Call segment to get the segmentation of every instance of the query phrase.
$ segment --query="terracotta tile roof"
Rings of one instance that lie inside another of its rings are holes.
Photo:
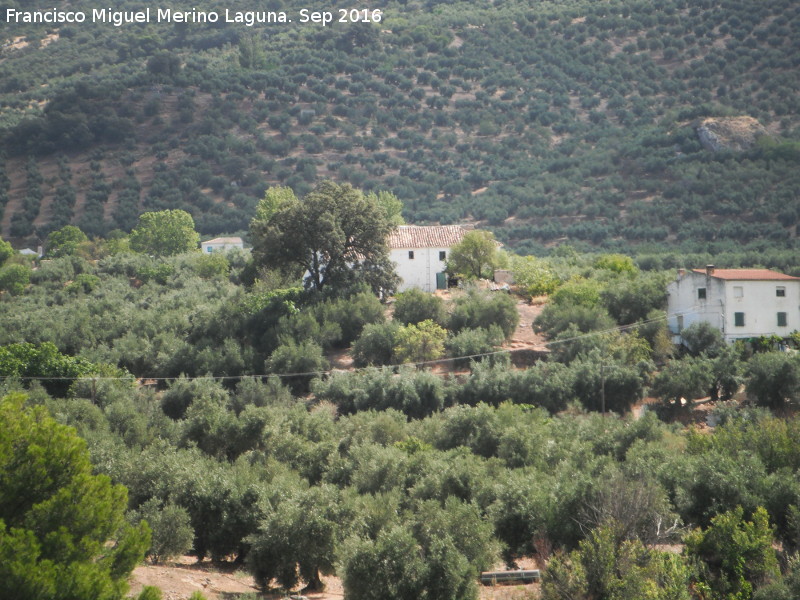
[[[443,226],[399,226],[389,236],[388,244],[391,249],[416,248],[447,248],[458,244],[469,230],[459,225],[447,225]]]
[[[203,242],[203,244],[243,244],[243,241],[241,237],[219,237]]]
[[[800,278],[773,271],[768,269],[714,269],[711,276],[719,279],[728,280],[779,280],[788,281],[800,280]],[[693,272],[700,274],[706,274],[706,269],[693,269]]]

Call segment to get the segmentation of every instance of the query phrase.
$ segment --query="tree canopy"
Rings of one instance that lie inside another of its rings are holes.
[[[387,191],[380,191],[376,193],[371,191],[367,196],[370,200],[374,200],[384,213],[390,225],[395,226],[401,225],[405,222],[401,214],[403,206],[402,201],[397,198],[395,194]]]
[[[181,208],[192,213],[202,234],[222,234],[246,228],[255,204],[269,185],[287,186],[302,196],[325,176],[371,191],[390,190],[404,202],[404,214],[410,221],[452,223],[467,218],[490,224],[506,245],[539,255],[563,241],[582,249],[593,245],[609,253],[632,249],[698,252],[797,247],[798,190],[797,77],[793,77],[794,41],[800,35],[791,0],[760,3],[757,10],[737,0],[693,3],[688,13],[686,0],[658,3],[626,2],[618,12],[603,3],[558,0],[532,13],[524,0],[493,3],[401,2],[403,17],[386,36],[378,23],[357,24],[320,36],[246,36],[232,23],[185,31],[184,27],[122,38],[102,23],[84,23],[85,36],[62,34],[56,47],[32,43],[22,52],[12,52],[0,66],[0,101],[5,108],[0,145],[8,156],[0,159],[0,204],[6,212],[3,233],[26,239],[73,222],[92,235],[133,227],[141,209]],[[704,148],[693,125],[711,117],[721,125],[733,114],[756,118],[764,137],[751,148],[714,153]],[[48,23],[8,23],[8,37],[45,38]],[[299,0],[270,3],[290,12],[303,5]],[[230,43],[232,61],[217,61],[217,52]],[[387,20],[396,9],[382,3]],[[219,3],[197,2],[201,11]]]
[[[2,266],[5,261],[13,255],[14,251],[10,243],[6,242],[0,236],[0,266]]]
[[[293,271],[298,274],[305,273],[305,287],[318,291],[330,288],[345,289],[362,280],[376,290],[392,290],[397,281],[388,257],[387,238],[391,228],[386,211],[380,207],[375,198],[365,195],[348,184],[340,185],[327,181],[321,183],[301,200],[293,201],[286,195],[268,195],[260,212],[251,223],[251,233],[254,246],[253,253],[256,264],[270,268]],[[265,206],[268,199],[271,206]]]
[[[497,244],[492,233],[488,231],[475,230],[467,233],[459,244],[452,248],[448,265],[448,272],[461,275],[468,279],[492,278],[494,269],[501,265],[502,260],[499,254]]]
[[[14,395],[0,400],[0,513],[0,596],[22,600],[89,598],[107,600],[122,598],[127,589],[127,576],[141,559],[150,541],[150,530],[144,522],[133,528],[123,520],[127,502],[127,490],[121,485],[113,485],[106,475],[94,475],[85,443],[72,428],[57,424],[43,407],[26,408],[24,395]]]
[[[47,257],[53,258],[75,254],[77,249],[80,244],[89,241],[84,232],[77,227],[71,225],[67,225],[59,230],[50,233],[47,240]]]
[[[130,246],[133,251],[159,256],[169,256],[179,254],[197,249],[199,235],[195,230],[194,220],[190,214],[182,210],[165,210],[154,212],[148,212],[140,215],[138,223],[131,233],[130,238]]]
[[[687,553],[705,559],[699,574],[698,586],[714,593],[718,598],[750,598],[754,588],[779,577],[780,573],[775,551],[772,546],[773,532],[767,511],[762,507],[755,508],[751,521],[745,520],[742,507],[738,506],[732,510],[718,515],[712,519],[710,528],[703,530],[696,529],[685,537]]]
[[[715,338],[700,330],[690,353],[655,367],[658,340],[668,338],[656,272],[613,269],[563,248],[556,255],[525,262],[558,275],[560,283],[540,317],[552,352],[524,368],[519,362],[526,355],[494,349],[533,317],[514,294],[469,287],[437,297],[417,291],[399,294],[393,312],[363,287],[342,294],[311,293],[278,278],[243,284],[247,257],[233,252],[222,264],[199,252],[159,258],[122,252],[98,256],[97,262],[71,255],[42,262],[21,294],[0,297],[0,396],[27,386],[31,405],[44,406],[59,423],[77,428],[91,454],[94,470],[129,489],[128,522],[146,521],[154,531],[148,557],[155,562],[190,548],[196,557],[246,565],[262,587],[316,587],[334,569],[351,598],[419,598],[434,600],[474,598],[478,572],[496,560],[485,550],[500,546],[508,564],[531,556],[549,562],[545,598],[685,600],[706,585],[708,599],[739,594],[739,600],[796,599],[800,570],[789,561],[800,545],[800,419],[793,415],[799,361],[790,353],[765,352],[759,344],[716,347]],[[717,426],[704,430],[658,421],[691,419],[655,401],[638,416],[628,410],[645,395],[666,400],[710,394],[729,398],[745,382],[749,398],[779,410],[780,417],[737,399],[709,407]],[[21,526],[4,522],[0,551],[22,564],[6,581],[47,575],[49,565],[27,550],[17,530],[45,531],[56,518],[34,516]],[[431,360],[444,350],[456,363],[454,376],[409,365],[351,370],[343,365],[349,345],[357,366]],[[680,543],[680,533],[699,527],[703,539],[681,555],[658,553],[652,543]],[[23,459],[0,463],[0,492],[8,480],[24,475]],[[29,427],[6,426],[19,417],[0,412],[0,437]],[[102,510],[79,498],[61,513]],[[288,193],[269,218],[304,201]],[[118,536],[114,533],[91,564],[102,564]],[[162,391],[134,380],[170,380]],[[24,444],[0,445],[0,452],[20,453]],[[0,595],[27,598],[19,589],[1,589]],[[741,506],[741,517],[715,520]],[[42,547],[60,539],[58,530],[41,543]],[[103,252],[101,239],[86,252]],[[774,547],[783,575],[775,571]],[[769,521],[756,517],[762,505]]]
[[[22,293],[30,280],[31,270],[28,266],[19,264],[9,264],[0,268],[0,291],[5,291],[12,295],[18,295]]]

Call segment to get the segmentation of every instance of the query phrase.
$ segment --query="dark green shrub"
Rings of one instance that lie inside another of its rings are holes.
[[[240,379],[230,400],[230,406],[238,415],[248,406],[262,407],[266,406],[288,404],[291,399],[291,391],[285,387],[279,378],[268,378],[264,381],[254,377]]]
[[[341,501],[339,489],[325,484],[302,491],[296,491],[277,506],[259,525],[259,529],[247,538],[251,547],[247,560],[248,569],[260,587],[267,588],[272,579],[276,579],[283,588],[292,590],[298,583],[299,577],[303,578],[309,590],[322,590],[321,574],[332,574],[337,548],[346,530],[346,522],[350,519],[348,503]]]
[[[506,340],[511,337],[519,322],[519,317],[515,300],[508,294],[501,292],[487,292],[472,288],[465,295],[456,299],[454,308],[449,320],[448,328],[457,333],[465,329],[475,329],[482,328],[488,330],[494,325],[499,327]]]
[[[352,352],[354,363],[358,368],[371,365],[378,366],[392,364],[393,360],[394,348],[397,342],[397,336],[400,326],[394,322],[369,324],[364,327],[359,338],[353,343]]]
[[[332,374],[329,380],[314,385],[314,392],[317,400],[326,400],[336,405],[341,413],[348,414],[366,410],[380,410],[395,409],[400,411],[410,418],[422,418],[442,409],[445,401],[446,387],[441,378],[427,371],[419,371],[409,368],[402,368],[396,376],[388,369],[368,368],[361,372]]]
[[[230,449],[237,437],[236,417],[234,413],[226,409],[227,399],[213,398],[206,395],[195,399],[187,409],[182,424],[183,428],[181,443],[185,446],[195,446],[206,454],[219,458],[226,457],[233,454]]]
[[[702,353],[712,357],[717,355],[724,346],[724,341],[721,331],[706,321],[700,321],[693,324],[681,331],[681,335],[684,345],[693,356],[698,356]]]
[[[658,309],[663,309],[666,301],[666,285],[665,278],[659,274],[654,275],[640,275],[636,277],[619,277],[609,283],[601,293],[601,297],[611,316],[621,325],[629,324],[645,319],[650,311]]]
[[[330,348],[340,342],[342,338],[342,329],[338,323],[326,320],[321,323],[309,310],[288,316],[281,317],[275,329],[275,335],[280,343],[301,342],[313,341],[324,348]]]
[[[494,325],[487,329],[465,329],[452,336],[446,341],[445,346],[448,356],[453,357],[470,357],[455,362],[459,366],[465,366],[472,360],[478,361],[488,358],[480,355],[494,352],[502,343],[504,338],[502,330],[498,326]]]
[[[191,548],[194,535],[188,512],[183,508],[172,503],[162,504],[160,500],[152,498],[139,507],[131,516],[130,520],[135,523],[142,519],[147,522],[151,530],[151,543],[146,555],[155,565],[164,561],[184,554]]]
[[[228,401],[228,394],[221,384],[216,380],[208,378],[194,379],[187,379],[182,376],[170,383],[168,389],[164,392],[161,402],[163,412],[173,419],[183,419],[187,410],[195,400],[202,397],[211,399],[224,404]]]
[[[341,330],[341,336],[339,343],[343,345],[348,345],[358,338],[365,326],[369,324],[381,323],[385,320],[384,307],[373,293],[365,291],[354,295],[348,298],[331,301],[327,301],[316,309],[317,319],[323,324],[329,322],[337,324]]]
[[[551,339],[572,328],[582,333],[607,330],[612,328],[616,325],[604,308],[598,306],[566,305],[548,304],[534,321],[534,325],[537,330],[546,333]]]
[[[473,365],[471,375],[460,385],[453,388],[453,402],[460,404],[477,405],[481,403],[497,406],[503,402],[511,400],[511,387],[518,374],[511,369],[510,359],[506,356],[500,355],[493,361],[483,361]]]
[[[707,395],[710,391],[714,376],[712,370],[711,360],[705,357],[689,357],[670,361],[654,378],[651,393],[667,402],[673,402],[678,406],[682,398],[690,402]]]
[[[511,400],[516,403],[540,406],[552,413],[556,413],[566,409],[568,405],[575,397],[573,390],[576,376],[575,372],[565,365],[555,362],[548,362],[540,361],[533,366],[518,374],[511,382],[509,392]]]
[[[405,292],[397,294],[394,309],[394,320],[404,325],[415,324],[425,320],[431,320],[440,325],[444,326],[446,322],[446,316],[444,302],[437,296],[413,288]]]
[[[0,268],[0,291],[5,292],[13,296],[22,294],[30,281],[32,271],[29,266],[17,264],[10,264]]]
[[[271,355],[266,364],[266,368],[269,373],[279,374],[282,381],[291,388],[294,394],[304,394],[308,392],[311,380],[318,377],[329,368],[328,361],[324,358],[321,346],[313,341],[306,341],[298,343],[290,341],[279,346]]]
[[[772,408],[781,408],[787,401],[796,400],[800,395],[800,360],[797,355],[778,352],[767,352],[754,355],[747,364],[746,369],[747,382],[746,387],[748,395],[755,398],[760,405]]]
[[[637,369],[623,364],[607,360],[598,353],[594,352],[590,355],[577,359],[571,366],[575,377],[573,390],[576,397],[588,410],[599,411],[603,410],[624,413],[643,397],[644,389],[644,380]]]

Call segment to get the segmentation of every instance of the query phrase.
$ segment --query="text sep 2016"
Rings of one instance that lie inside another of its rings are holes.
[[[94,9],[90,12],[80,11],[64,11],[56,8],[38,11],[22,11],[11,8],[6,9],[6,23],[32,23],[63,24],[92,22],[93,23],[107,23],[119,27],[129,24],[164,23],[195,23],[199,24],[223,22],[253,26],[257,24],[286,23],[294,22],[285,11],[238,11],[227,9],[222,14],[215,11],[199,11],[195,9],[188,11],[178,11],[171,9],[153,9],[149,8],[139,11],[116,11],[109,9]],[[339,23],[380,23],[383,18],[381,9],[338,9],[335,13],[331,11],[314,11],[307,9],[299,9],[297,22],[304,24],[309,23],[327,26],[335,21]]]

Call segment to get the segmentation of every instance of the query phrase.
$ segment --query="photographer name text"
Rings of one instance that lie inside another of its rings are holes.
[[[380,23],[383,17],[381,9],[338,9],[331,11],[319,11],[307,9],[300,9],[297,14],[280,11],[242,11],[226,9],[224,12],[191,10],[183,11],[148,7],[139,11],[117,11],[110,9],[94,9],[90,11],[66,11],[55,8],[48,10],[24,11],[11,8],[6,9],[6,23],[80,24],[81,23],[102,23],[120,27],[131,24],[165,23],[178,24],[206,24],[223,23],[240,24],[250,27],[269,24],[296,23],[325,26],[335,23]]]

